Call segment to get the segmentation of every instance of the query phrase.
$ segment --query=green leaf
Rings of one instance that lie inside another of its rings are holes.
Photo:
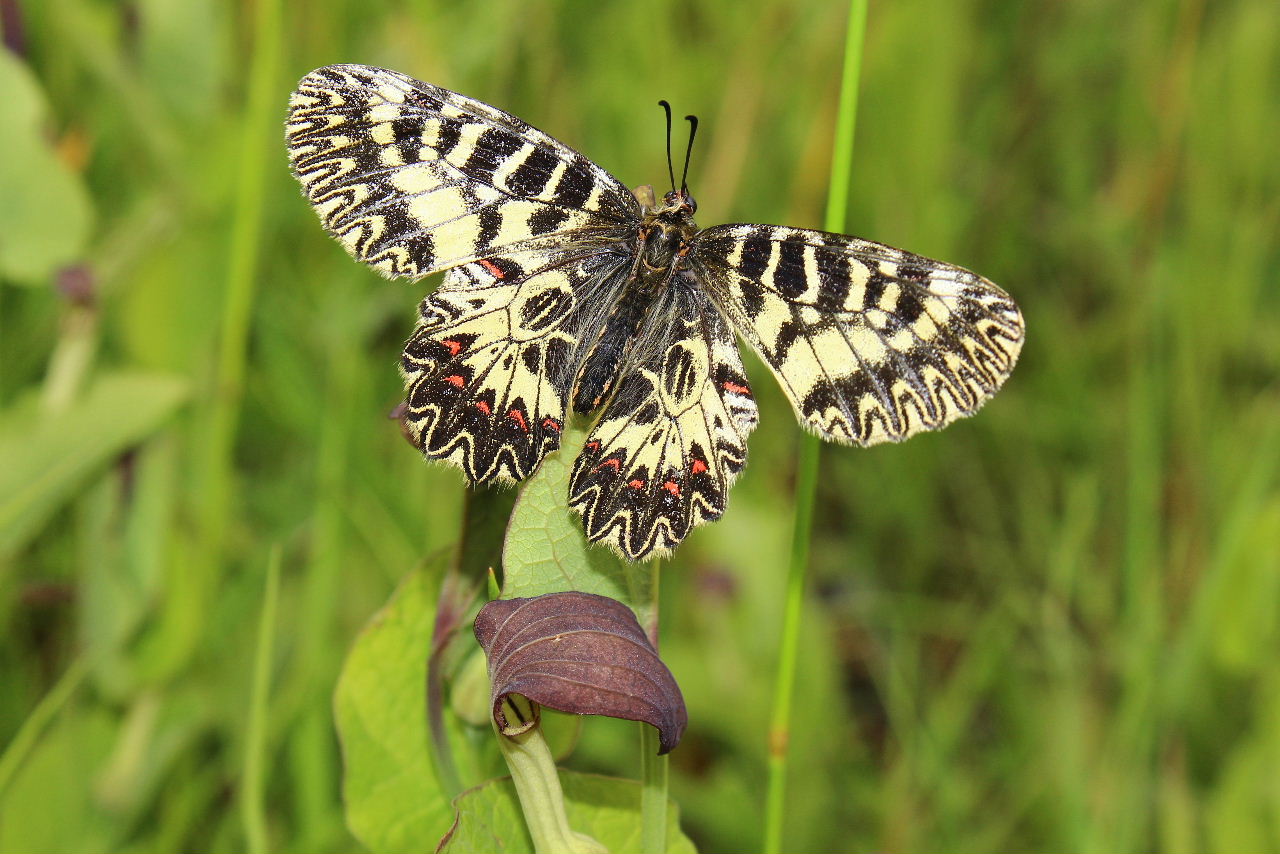
[[[0,851],[81,851],[114,849],[119,846],[118,831],[104,806],[97,776],[107,761],[118,730],[118,722],[107,712],[98,709],[66,711],[46,733],[0,797]]]
[[[437,590],[448,556],[442,556],[407,577],[388,603],[362,631],[346,660],[335,694],[335,714],[345,762],[344,793],[347,823],[353,834],[372,852],[430,852],[454,819],[450,802],[455,793],[443,789],[433,763],[426,718],[426,671],[436,611]],[[444,710],[455,765],[466,786],[499,773],[501,765],[487,724],[480,739],[470,739],[465,725],[448,709]]]
[[[561,770],[560,778],[564,791],[568,819],[574,830],[598,840],[614,854],[640,854],[640,784],[634,781]],[[514,785],[509,777],[488,782],[464,793],[456,800],[457,820],[452,832],[438,850],[443,854],[468,854],[486,852],[502,852],[506,854],[533,854],[534,848],[525,826]],[[693,854],[697,849],[679,828],[678,807],[669,801],[667,848],[668,854]]]
[[[0,157],[0,220],[0,276],[22,283],[41,284],[56,268],[78,260],[84,251],[92,220],[91,202],[78,176],[59,161],[47,143],[44,123],[47,106],[37,80],[24,63],[8,50],[0,53],[0,128],[4,129],[5,156]]]
[[[580,518],[567,507],[568,485],[573,463],[586,439],[586,430],[566,426],[560,451],[547,457],[536,474],[527,481],[518,498],[508,527],[503,558],[504,572],[502,598],[534,597],[548,593],[572,590],[599,594],[624,602],[636,612],[642,626],[648,626],[651,613],[651,570],[646,564],[626,564],[607,548],[588,544],[583,533]]]
[[[54,413],[42,409],[37,391],[29,392],[0,414],[0,556],[21,546],[59,506],[77,494],[84,481],[122,452],[159,428],[170,417],[187,393],[184,381],[168,375],[119,373],[99,376],[67,409]]]

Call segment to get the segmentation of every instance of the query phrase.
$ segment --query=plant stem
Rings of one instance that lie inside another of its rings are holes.
[[[813,513],[819,470],[820,442],[815,436],[806,435],[802,438],[797,468],[795,502],[796,508],[790,563],[787,580],[783,624],[768,743],[768,778],[763,851],[767,854],[778,854],[782,845],[793,697]],[[824,229],[834,232],[843,232],[845,224],[852,160],[860,66],[867,11],[867,0],[851,0]]]
[[[851,0],[842,81],[833,148],[827,203],[823,227],[828,231],[841,233],[845,230],[852,166],[858,98],[859,79],[867,12],[867,0]]]
[[[49,724],[74,693],[88,673],[88,663],[81,657],[73,661],[54,686],[27,717],[18,731],[0,757],[0,797],[16,776],[23,763]]]
[[[641,850],[647,854],[661,854],[666,851],[669,761],[667,755],[658,756],[659,743],[658,732],[653,726],[639,721],[641,758]],[[654,560],[651,565],[652,569],[650,621],[647,632],[653,648],[658,650],[660,577],[661,560]]]
[[[252,29],[253,49],[247,73],[247,95],[235,185],[226,282],[223,295],[215,372],[207,403],[197,417],[204,430],[196,456],[197,513],[196,520],[197,541],[187,568],[194,598],[210,597],[224,566],[226,533],[234,510],[234,450],[239,423],[248,357],[248,347],[266,205],[267,168],[277,163],[280,114],[281,0],[263,0],[253,5]],[[165,668],[172,670],[180,668],[199,643],[205,617],[178,622],[177,609],[171,609],[175,623],[166,631]]]
[[[62,319],[59,337],[50,361],[43,390],[43,405],[46,412],[62,414],[69,407],[82,387],[91,367],[98,339],[99,313],[95,306],[75,305],[69,305]]]
[[[658,756],[659,736],[657,729],[647,723],[639,722],[642,760],[641,818],[641,850],[647,854],[662,854],[666,851],[668,802],[668,780],[669,764],[667,755]]]
[[[494,730],[504,759],[511,773],[523,815],[537,854],[607,854],[607,849],[594,839],[571,829],[566,814],[563,794],[554,760],[538,724],[516,736],[506,736],[499,731],[495,721]],[[515,702],[526,702],[521,697]]]
[[[268,561],[262,610],[259,625],[251,693],[245,752],[243,795],[241,803],[242,816],[248,851],[252,854],[264,854],[268,849],[268,840],[264,794],[265,788],[265,759],[268,705],[279,587],[280,550],[278,545],[272,548]]]

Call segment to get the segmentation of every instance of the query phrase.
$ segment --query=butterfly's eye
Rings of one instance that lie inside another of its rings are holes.
[[[694,198],[686,192],[683,196],[684,204],[688,207],[690,214],[696,213],[697,209],[697,204]]]

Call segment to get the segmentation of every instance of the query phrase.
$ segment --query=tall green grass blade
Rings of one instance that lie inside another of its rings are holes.
[[[77,658],[66,670],[55,685],[30,714],[0,757],[0,799],[4,796],[5,791],[20,769],[23,762],[35,746],[53,718],[62,710],[88,673],[88,663],[84,658]]]
[[[809,547],[819,471],[820,440],[809,434],[801,438],[795,494],[795,518],[789,568],[787,577],[783,623],[768,740],[768,777],[765,811],[764,851],[768,854],[781,852],[785,824],[786,780],[789,765],[792,705],[809,555]],[[826,212],[824,226],[828,231],[841,232],[844,228],[851,172],[858,88],[867,11],[867,0],[851,0]]]
[[[211,590],[221,563],[232,504],[234,448],[244,390],[251,311],[256,289],[258,260],[262,243],[267,169],[279,161],[281,98],[280,82],[281,18],[280,0],[263,0],[255,5],[252,21],[252,54],[249,65],[247,99],[235,192],[227,277],[223,297],[216,370],[207,408],[201,419],[206,429],[198,468],[199,530],[196,553],[190,571],[196,575],[195,582]],[[188,644],[197,643],[194,629],[182,638]]]
[[[253,854],[265,854],[269,850],[265,799],[267,735],[271,674],[277,618],[281,553],[278,545],[272,549],[268,560],[255,656],[246,740],[241,808],[242,819],[248,850]]]
[[[178,376],[129,373],[108,373],[99,376],[61,412],[47,412],[34,390],[0,413],[0,556],[11,554],[24,545],[59,508],[77,496],[86,482],[125,450],[148,437],[170,420],[186,395],[186,385]],[[83,442],[85,424],[94,426],[94,442]]]

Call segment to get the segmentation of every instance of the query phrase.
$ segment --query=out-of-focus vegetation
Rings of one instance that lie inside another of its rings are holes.
[[[380,281],[324,235],[287,171],[281,137],[286,96],[303,72],[335,61],[385,65],[502,106],[573,145],[632,185],[664,180],[660,96],[705,122],[690,178],[704,224],[743,219],[814,227],[821,220],[846,4],[766,2],[518,3],[153,0],[3,0],[0,108],[0,851],[231,851],[264,841],[276,851],[349,850],[330,697],[345,650],[402,576],[456,536],[464,487],[455,471],[422,463],[386,416],[402,395],[394,364],[424,286]],[[892,448],[825,448],[793,744],[788,850],[1280,851],[1280,382],[1280,6],[1273,2],[1021,3],[897,1],[871,4],[850,211],[851,231],[974,268],[1011,291],[1026,311],[1029,341],[1011,382],[975,419]],[[759,847],[770,689],[788,540],[796,421],[759,364],[751,363],[763,415],[725,519],[693,535],[663,572],[663,654],[684,688],[692,722],[671,766],[686,831],[708,852]],[[281,553],[281,586],[261,742],[248,736],[257,632],[271,550]],[[592,721],[570,767],[637,776],[634,726]]]

